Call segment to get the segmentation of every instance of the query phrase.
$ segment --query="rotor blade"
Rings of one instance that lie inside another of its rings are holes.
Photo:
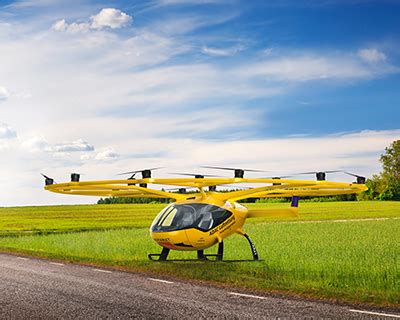
[[[261,177],[261,179],[278,179],[276,180],[280,179],[284,179],[289,178],[295,175],[287,175],[285,176],[275,176],[265,177]]]
[[[309,172],[295,173],[290,175],[290,176],[301,175],[316,174],[317,172],[312,171],[314,172]]]
[[[167,173],[170,174],[178,175],[187,176],[196,176],[211,177],[221,177],[217,175],[197,174],[199,173]]]
[[[49,177],[42,173],[40,173],[44,178],[49,179],[53,179]]]
[[[348,175],[353,176],[357,178],[364,178],[364,177],[359,175],[344,171],[342,172]]]
[[[235,168],[222,167],[212,166],[199,166],[202,168],[214,169],[227,170],[235,170]]]
[[[315,171],[307,172],[295,173],[282,176],[278,176],[262,177],[265,179],[283,179],[292,177],[302,175],[316,174],[320,172],[327,173],[337,173],[342,172],[344,171],[336,170],[328,170],[324,171]]]
[[[134,178],[136,174],[137,173],[134,173],[131,175],[132,176],[127,179],[130,180],[134,179]]]
[[[288,177],[296,176],[297,175],[301,175],[316,174],[320,172],[327,173],[337,173],[342,172],[344,171],[336,170],[327,170],[325,171],[316,171],[308,172],[294,173],[289,175],[283,176],[281,176],[281,178]]]
[[[338,173],[338,172],[347,174],[354,177],[358,178],[363,177],[356,174],[349,172],[341,170],[327,170],[323,171],[319,171],[307,172],[296,173],[289,176],[288,177],[297,175],[308,174],[317,174],[318,172],[331,173]]]
[[[46,175],[42,173],[40,173],[46,180],[50,180],[53,182],[51,183],[56,183],[54,179],[49,177]]]
[[[261,177],[261,179],[284,179],[292,177],[299,175],[314,174],[317,172],[310,172],[308,173],[297,173],[281,176],[273,176],[265,177]]]
[[[116,175],[124,175],[131,174],[135,174],[141,171],[128,171],[130,172],[119,173]]]
[[[214,169],[225,170],[230,170],[234,171],[235,170],[241,170],[251,172],[269,172],[264,170],[247,169],[237,168],[225,167],[209,166],[199,166],[202,168]]]
[[[142,172],[147,170],[152,171],[164,168],[166,167],[156,167],[154,168],[145,169],[132,171],[121,173],[116,174],[119,175],[134,174],[141,172]]]

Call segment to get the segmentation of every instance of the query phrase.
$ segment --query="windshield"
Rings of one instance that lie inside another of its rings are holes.
[[[184,229],[191,228],[195,228],[204,231],[210,230],[221,223],[232,215],[232,213],[225,209],[214,205],[193,203],[191,204],[172,204],[161,211],[155,220],[152,226],[152,232],[164,232]]]

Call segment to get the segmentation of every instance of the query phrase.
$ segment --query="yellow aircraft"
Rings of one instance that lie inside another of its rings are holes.
[[[155,218],[150,228],[150,233],[153,240],[163,248],[161,254],[149,254],[148,259],[166,261],[170,250],[197,251],[197,258],[205,261],[209,257],[214,257],[216,261],[223,261],[223,240],[229,236],[236,233],[245,237],[249,243],[254,260],[258,260],[259,256],[253,242],[243,229],[246,218],[274,216],[298,216],[298,199],[303,196],[322,196],[358,193],[367,190],[364,177],[345,172],[356,177],[358,181],[351,183],[325,181],[326,173],[337,171],[314,172],[318,180],[289,180],[284,177],[262,178],[245,178],[243,169],[212,167],[206,168],[234,170],[234,178],[208,177],[198,174],[185,178],[151,178],[151,171],[158,168],[127,172],[132,175],[129,179],[92,181],[79,181],[80,175],[75,173],[71,174],[71,182],[55,184],[53,179],[45,176],[45,190],[63,194],[95,196],[166,198],[174,200],[166,206]],[[248,198],[276,198],[278,197],[292,197],[291,207],[283,209],[248,209],[236,201]],[[241,183],[261,184],[261,186],[241,190],[217,192],[216,187]],[[148,188],[148,184],[179,186],[179,193]],[[204,250],[218,243],[218,254],[205,254]],[[188,187],[196,188],[198,193],[185,193]],[[141,179],[133,178],[139,171],[142,175]]]

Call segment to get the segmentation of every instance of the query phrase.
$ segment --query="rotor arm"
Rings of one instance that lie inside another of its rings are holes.
[[[227,200],[236,201],[248,198],[252,198],[259,197],[258,194],[263,194],[267,192],[274,192],[275,190],[279,190],[285,188],[303,187],[312,186],[316,183],[312,181],[292,181],[288,183],[287,181],[283,181],[282,180],[283,184],[277,185],[271,185],[259,187],[243,190],[229,192],[225,193],[218,194],[215,196],[221,200]]]
[[[57,193],[75,195],[98,196],[130,197],[169,198],[179,200],[186,198],[184,195],[154,189],[146,188],[134,185],[127,185],[127,180],[122,180],[125,185],[119,185],[111,182],[121,182],[118,180],[116,181],[110,180],[107,185],[104,181],[76,182],[56,184],[45,186],[46,190]]]
[[[312,186],[300,188],[294,188],[286,189],[280,188],[273,190],[268,190],[254,195],[255,198],[272,198],[283,197],[302,196],[300,197],[309,196],[326,196],[333,195],[356,194],[364,191],[368,189],[365,185],[355,184],[336,183],[332,182],[328,182],[323,184]]]
[[[272,178],[194,178],[152,178],[121,180],[107,180],[91,181],[71,182],[55,184],[46,184],[45,189],[53,192],[65,194],[96,196],[146,197],[153,198],[169,198],[177,200],[185,200],[187,195],[155,189],[142,187],[140,186],[149,184],[160,185],[168,185],[190,187],[198,188],[203,198],[209,193],[204,191],[204,187],[242,183],[263,184],[263,186],[251,188],[244,190],[225,192],[213,192],[213,197],[223,201],[236,201],[248,198],[256,198],[302,196],[321,196],[345,194],[359,193],[368,189],[364,184],[321,181],[277,179]]]

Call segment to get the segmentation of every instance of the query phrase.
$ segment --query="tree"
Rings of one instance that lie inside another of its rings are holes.
[[[387,186],[384,191],[380,194],[379,199],[382,200],[391,200],[400,201],[400,182],[396,181],[398,182],[392,181],[394,182],[389,182]]]
[[[367,180],[366,184],[369,190],[364,193],[363,197],[369,199],[392,200],[396,200],[400,201],[400,140],[395,140],[389,147],[385,148],[385,153],[381,155],[380,160],[383,166],[382,172],[378,175],[374,175],[372,178]]]
[[[400,140],[395,140],[390,146],[385,149],[385,154],[381,155],[380,161],[382,162],[383,166],[382,178],[386,181],[386,187],[384,191],[380,195],[380,199],[385,200],[400,200]]]
[[[383,170],[382,175],[389,180],[395,181],[399,182],[400,178],[400,140],[395,140],[389,147],[385,148],[385,154],[381,155],[380,160],[383,165]]]

